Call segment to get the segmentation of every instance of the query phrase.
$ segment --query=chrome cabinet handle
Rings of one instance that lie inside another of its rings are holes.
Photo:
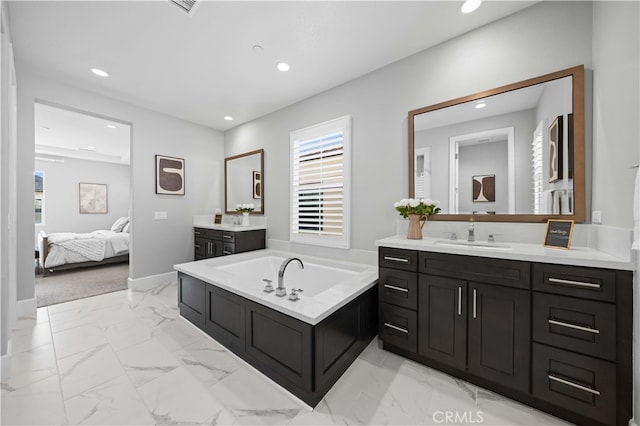
[[[199,231],[194,231],[195,235],[199,235],[202,233]]]
[[[593,288],[598,288],[598,289],[602,286],[599,284],[589,283],[578,281],[561,279],[559,278],[550,278],[547,280],[551,283],[570,285],[582,287]]]
[[[408,330],[394,325],[387,322],[384,323],[385,326],[401,332],[408,334],[409,332]]]
[[[233,254],[229,251],[225,250],[223,253],[223,254],[228,255]]]
[[[225,234],[224,233],[223,238],[230,239],[233,237],[230,235]]]
[[[200,248],[200,245],[196,244],[195,247],[196,248]]]
[[[563,379],[560,378],[550,374],[547,375],[549,379],[566,385],[595,395],[600,395],[600,392],[594,389],[589,388],[570,381]]]
[[[475,288],[473,290],[473,318],[475,319],[477,316],[477,292]]]
[[[570,328],[578,330],[592,333],[597,334],[599,334],[599,330],[597,329],[586,327],[581,326],[570,323],[565,322],[551,319],[548,319],[548,323],[554,325]]]
[[[392,290],[399,291],[407,293],[409,292],[409,290],[405,288],[403,288],[388,284],[384,284],[384,287]]]
[[[460,285],[458,288],[458,315],[461,316],[462,310],[462,304],[461,300],[462,294],[462,288]]]
[[[410,262],[409,259],[403,258],[394,257],[390,256],[384,256],[384,260],[395,262],[404,263],[408,263]]]

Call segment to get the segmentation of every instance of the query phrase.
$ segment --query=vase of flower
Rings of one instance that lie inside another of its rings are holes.
[[[242,221],[241,225],[244,226],[250,226],[249,215],[255,208],[254,204],[253,203],[250,203],[246,204],[238,204],[236,207],[236,211],[240,213],[242,213]]]
[[[407,232],[407,239],[422,239],[422,229],[429,216],[437,214],[441,209],[437,206],[439,202],[434,200],[426,199],[404,199],[394,203],[394,207],[400,214],[402,216],[409,219],[409,224]]]
[[[422,239],[422,229],[427,220],[427,216],[423,216],[416,214],[412,214],[408,216],[409,220],[409,224],[407,234],[407,239],[415,239],[419,240]]]

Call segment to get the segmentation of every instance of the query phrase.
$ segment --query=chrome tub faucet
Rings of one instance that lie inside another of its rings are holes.
[[[293,261],[297,261],[300,269],[304,269],[304,264],[299,258],[295,257],[290,257],[285,259],[281,265],[278,274],[278,285],[276,289],[276,296],[282,297],[286,295],[286,289],[283,284],[283,279],[285,271],[289,263]]]

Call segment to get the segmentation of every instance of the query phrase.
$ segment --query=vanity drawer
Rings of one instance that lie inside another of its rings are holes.
[[[418,252],[409,250],[384,247],[379,247],[379,260],[378,264],[380,267],[384,267],[409,271],[418,271]]]
[[[491,258],[445,254],[439,253],[419,252],[419,272],[434,275],[506,286],[530,290],[530,263],[526,262]]]
[[[414,310],[417,310],[417,274],[413,272],[399,270],[386,268],[379,268],[379,277],[378,284],[380,301]]]
[[[231,243],[235,242],[235,238],[236,234],[235,232],[227,231],[222,231],[221,236],[221,240],[226,243]]]
[[[564,265],[542,264],[534,263],[532,268],[533,272],[533,289],[539,291],[557,294],[611,302],[615,302],[616,296],[615,292],[616,274],[614,270],[568,266]]]
[[[201,228],[194,228],[194,235],[197,239],[198,237],[205,238],[206,238],[218,240],[222,240],[222,231],[220,230]]]
[[[533,343],[532,392],[533,396],[584,416],[608,425],[616,424],[616,365],[610,362],[539,344]]]
[[[415,311],[402,308],[385,303],[380,303],[379,336],[383,342],[411,352],[417,352],[417,315]]]
[[[231,243],[225,243],[227,242],[223,243],[223,250],[222,255],[228,255],[235,254],[235,244]]]
[[[606,303],[541,293],[533,293],[533,337],[535,341],[614,361],[616,360],[616,310],[615,305]]]

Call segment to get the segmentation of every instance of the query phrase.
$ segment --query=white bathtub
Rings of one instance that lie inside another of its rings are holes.
[[[176,270],[222,288],[310,324],[315,325],[377,283],[378,271],[376,266],[352,263],[267,249],[175,265]],[[304,269],[300,269],[297,262],[293,261],[288,266],[284,275],[284,285],[289,293],[291,288],[299,288],[303,290],[298,301],[292,302],[286,297],[277,297],[274,292],[264,293],[264,279],[270,279],[275,289],[278,283],[278,271],[283,261],[289,257],[298,257],[304,262]]]

